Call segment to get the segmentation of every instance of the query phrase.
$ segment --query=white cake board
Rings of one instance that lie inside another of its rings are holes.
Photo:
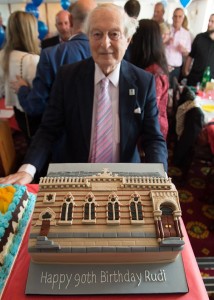
[[[30,265],[25,294],[49,295],[88,295],[111,294],[161,294],[184,293],[188,293],[188,287],[181,254],[179,255],[175,261],[170,263],[148,264],[73,264],[38,264],[31,262]]]

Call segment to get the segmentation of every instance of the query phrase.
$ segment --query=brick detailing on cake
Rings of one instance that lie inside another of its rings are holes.
[[[34,261],[51,261],[60,262],[64,261],[85,262],[107,262],[122,262],[127,260],[135,262],[146,261],[173,261],[184,246],[183,236],[180,225],[181,211],[177,191],[170,178],[160,177],[120,176],[105,169],[100,173],[92,176],[64,178],[51,177],[41,178],[39,191],[33,216],[29,244],[29,251]],[[46,236],[49,241],[45,249],[46,243],[42,243],[42,248],[38,247],[37,238],[42,235]],[[48,222],[49,230],[45,229]],[[51,247],[58,244],[59,248]],[[83,252],[87,255],[82,256]]]
[[[130,232],[78,232],[80,233],[72,232],[68,232],[66,233],[49,233],[47,237],[46,236],[38,237],[38,235],[33,233],[30,234],[30,238],[50,238],[48,239],[55,238],[113,238],[111,239],[115,238],[115,239],[123,237],[124,238],[156,238],[156,234],[155,233],[137,232],[138,233]]]

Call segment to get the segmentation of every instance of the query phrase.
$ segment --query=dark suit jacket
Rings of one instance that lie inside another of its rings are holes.
[[[24,162],[32,164],[39,170],[43,167],[47,158],[53,148],[53,144],[62,134],[64,129],[66,134],[63,147],[63,159],[59,162],[88,162],[90,146],[92,116],[94,89],[94,73],[95,67],[92,58],[74,64],[61,67],[56,78],[51,94],[50,101],[44,115],[43,121],[31,145]],[[158,111],[156,102],[155,83],[153,75],[146,72],[123,60],[121,64],[119,84],[119,105],[120,127],[120,162],[141,162],[137,148],[138,137],[142,137],[142,144],[146,157],[146,162],[157,163],[164,163],[167,170],[167,150],[165,141],[161,133],[158,118]],[[135,95],[130,95],[130,89],[135,90]],[[138,108],[138,113],[134,112]]]
[[[53,84],[56,74],[60,66],[66,64],[71,64],[87,58],[91,56],[88,38],[85,34],[80,33],[67,42],[66,43],[62,43],[56,46],[47,48],[42,51],[38,65],[35,79],[33,81],[33,85],[32,89],[26,86],[22,86],[19,90],[18,95],[19,100],[21,105],[24,109],[27,114],[32,115],[39,115],[43,114],[47,104],[50,94],[51,88]]]
[[[45,39],[41,41],[41,48],[43,49],[45,48],[54,46],[60,43],[59,36],[59,35],[55,36],[54,36],[50,38]]]

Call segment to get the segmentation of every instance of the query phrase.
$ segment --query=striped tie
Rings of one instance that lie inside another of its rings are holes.
[[[95,131],[92,150],[91,163],[108,163],[112,162],[113,154],[113,144],[112,121],[112,110],[111,101],[108,88],[109,86],[109,79],[105,77],[100,83],[98,87],[97,104],[96,120],[95,127]]]

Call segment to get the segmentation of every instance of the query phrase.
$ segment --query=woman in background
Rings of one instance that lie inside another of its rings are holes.
[[[160,28],[161,36],[162,36],[162,40],[164,45],[169,41],[170,37],[170,25],[164,22],[163,22],[159,24]]]
[[[155,76],[156,86],[157,105],[159,110],[159,120],[161,131],[165,139],[167,138],[168,128],[167,110],[169,82],[168,77],[168,70],[162,38],[159,25],[156,21],[147,19],[143,19],[139,21],[139,26],[132,40],[131,55],[130,61],[137,66],[151,73]]]
[[[5,96],[5,106],[14,106],[15,117],[20,128],[26,135],[29,139],[34,134],[40,121],[40,117],[33,117],[26,115],[19,103],[18,98],[14,90],[11,86],[11,81],[15,81],[17,76],[21,76],[26,81],[29,86],[32,86],[32,82],[35,76],[37,65],[38,64],[40,51],[38,35],[38,26],[36,18],[30,13],[20,11],[16,11],[10,15],[7,26],[6,33],[6,42],[3,48],[0,52],[0,90],[4,94],[0,96]]]

